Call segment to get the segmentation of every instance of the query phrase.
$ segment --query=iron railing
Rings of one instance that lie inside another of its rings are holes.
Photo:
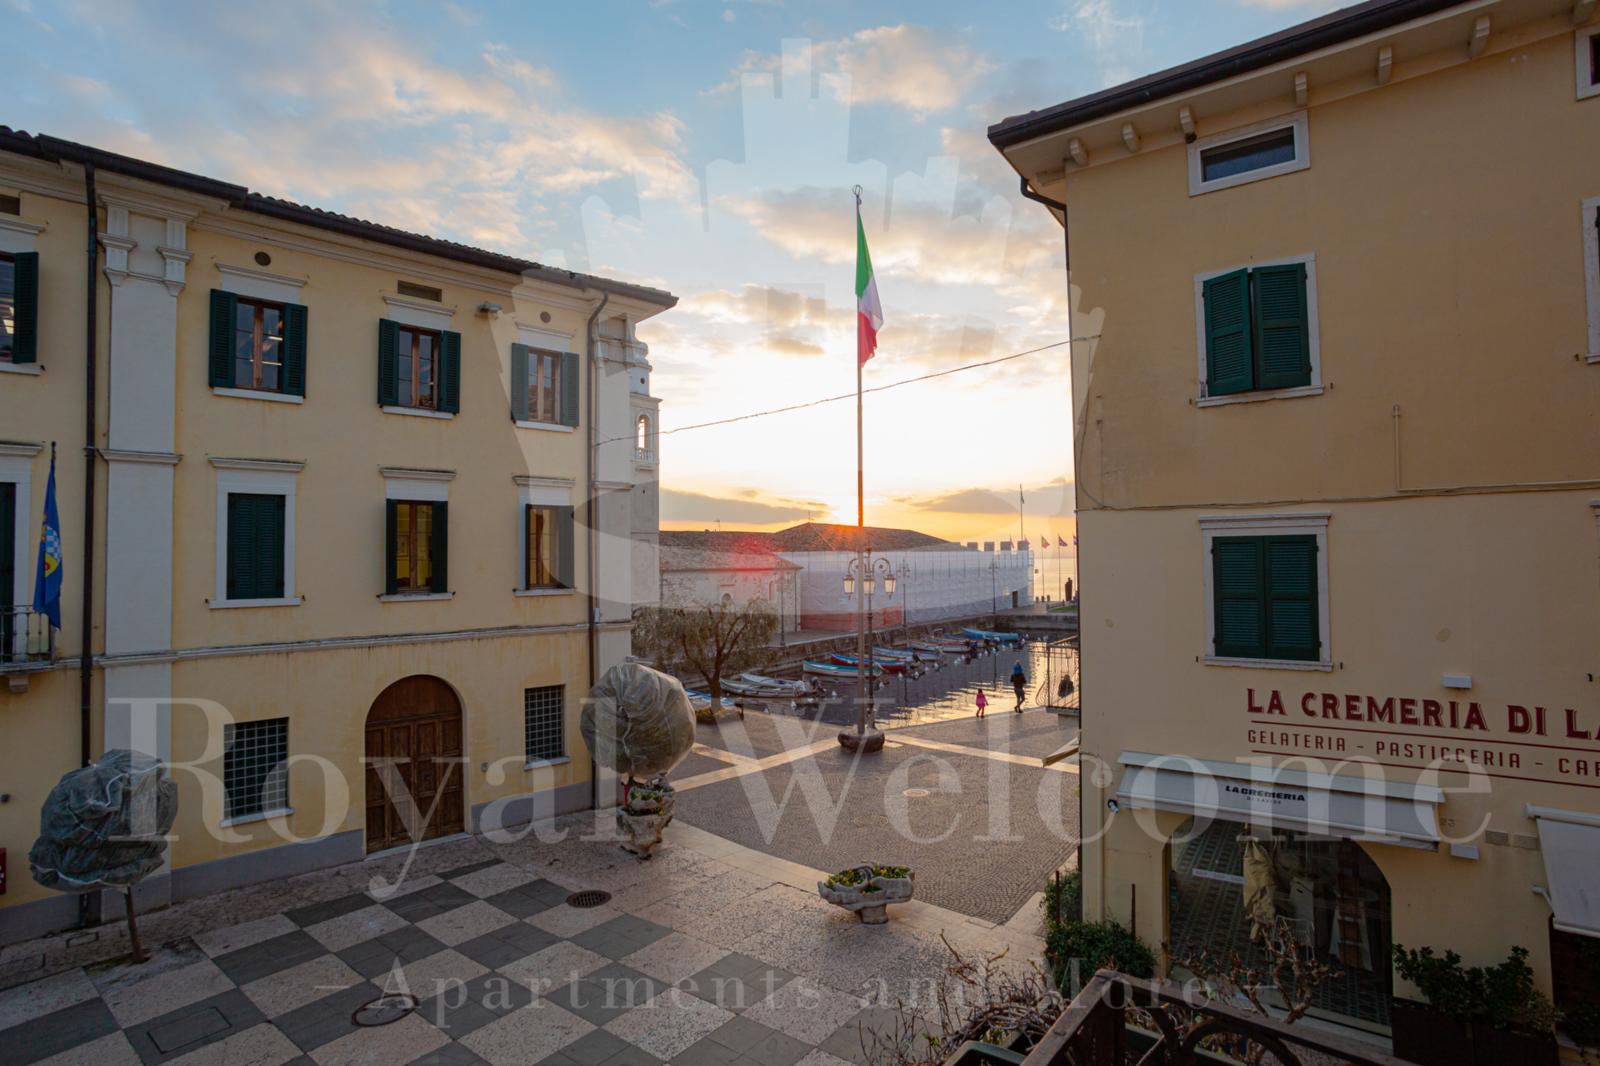
[[[1065,711],[1077,711],[1080,706],[1080,671],[1078,637],[1073,636],[1052,640],[1046,645],[1044,666],[1035,695],[1035,705]]]
[[[53,662],[56,656],[55,631],[47,617],[26,606],[0,606],[0,668],[22,665]]]
[[[1145,980],[1102,969],[1087,983],[1040,1042],[1023,1059],[1024,1066],[1190,1066],[1235,1061],[1266,1061],[1288,1066],[1304,1066],[1331,1061],[1352,1066],[1408,1066],[1405,1062],[1368,1045],[1360,1044],[1302,1025],[1290,1026],[1218,1002],[1186,994],[1184,987],[1173,983]]]

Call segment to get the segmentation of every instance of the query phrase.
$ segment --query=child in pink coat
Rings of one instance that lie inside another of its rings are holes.
[[[976,717],[980,718],[984,717],[988,701],[984,691],[980,689],[977,693],[976,698],[977,713]]]

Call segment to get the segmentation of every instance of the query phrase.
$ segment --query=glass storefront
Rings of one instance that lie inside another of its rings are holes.
[[[1392,985],[1390,892],[1386,880],[1363,849],[1351,841],[1282,830],[1257,830],[1241,822],[1189,820],[1171,840],[1169,944],[1175,961],[1203,948],[1218,956],[1234,951],[1247,966],[1264,966],[1269,958],[1258,938],[1271,929],[1288,927],[1304,954],[1341,971],[1316,989],[1311,1014],[1367,1028],[1387,1028]]]

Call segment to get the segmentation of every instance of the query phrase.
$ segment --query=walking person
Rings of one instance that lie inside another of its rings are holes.
[[[1015,711],[1020,714],[1023,709],[1025,687],[1027,683],[1027,678],[1020,661],[1016,661],[1013,666],[1011,674],[1011,681],[1016,697]]]
[[[984,718],[988,702],[987,697],[982,689],[979,689],[976,696],[977,718]]]

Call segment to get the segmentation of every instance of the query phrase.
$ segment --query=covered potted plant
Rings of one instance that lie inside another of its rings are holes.
[[[679,680],[639,664],[625,663],[609,669],[584,702],[579,730],[597,763],[617,771],[625,780],[623,802],[616,815],[624,849],[642,859],[650,858],[673,814],[674,797],[665,775],[686,756],[694,741],[694,712]]]
[[[1395,964],[1398,974],[1417,988],[1427,1003],[1395,998],[1390,1009],[1395,1055],[1426,1066],[1457,1066],[1468,1063],[1491,1066],[1503,1063],[1557,1064],[1559,1053],[1553,1030],[1559,1014],[1535,984],[1525,948],[1513,947],[1507,959],[1492,967],[1463,968],[1459,954],[1448,950],[1441,957],[1428,947],[1413,951],[1395,945]]]
[[[914,889],[914,874],[908,867],[864,864],[834,874],[818,885],[819,894],[825,901],[855,913],[863,924],[885,924],[888,919],[886,905],[908,902],[912,897]]]

